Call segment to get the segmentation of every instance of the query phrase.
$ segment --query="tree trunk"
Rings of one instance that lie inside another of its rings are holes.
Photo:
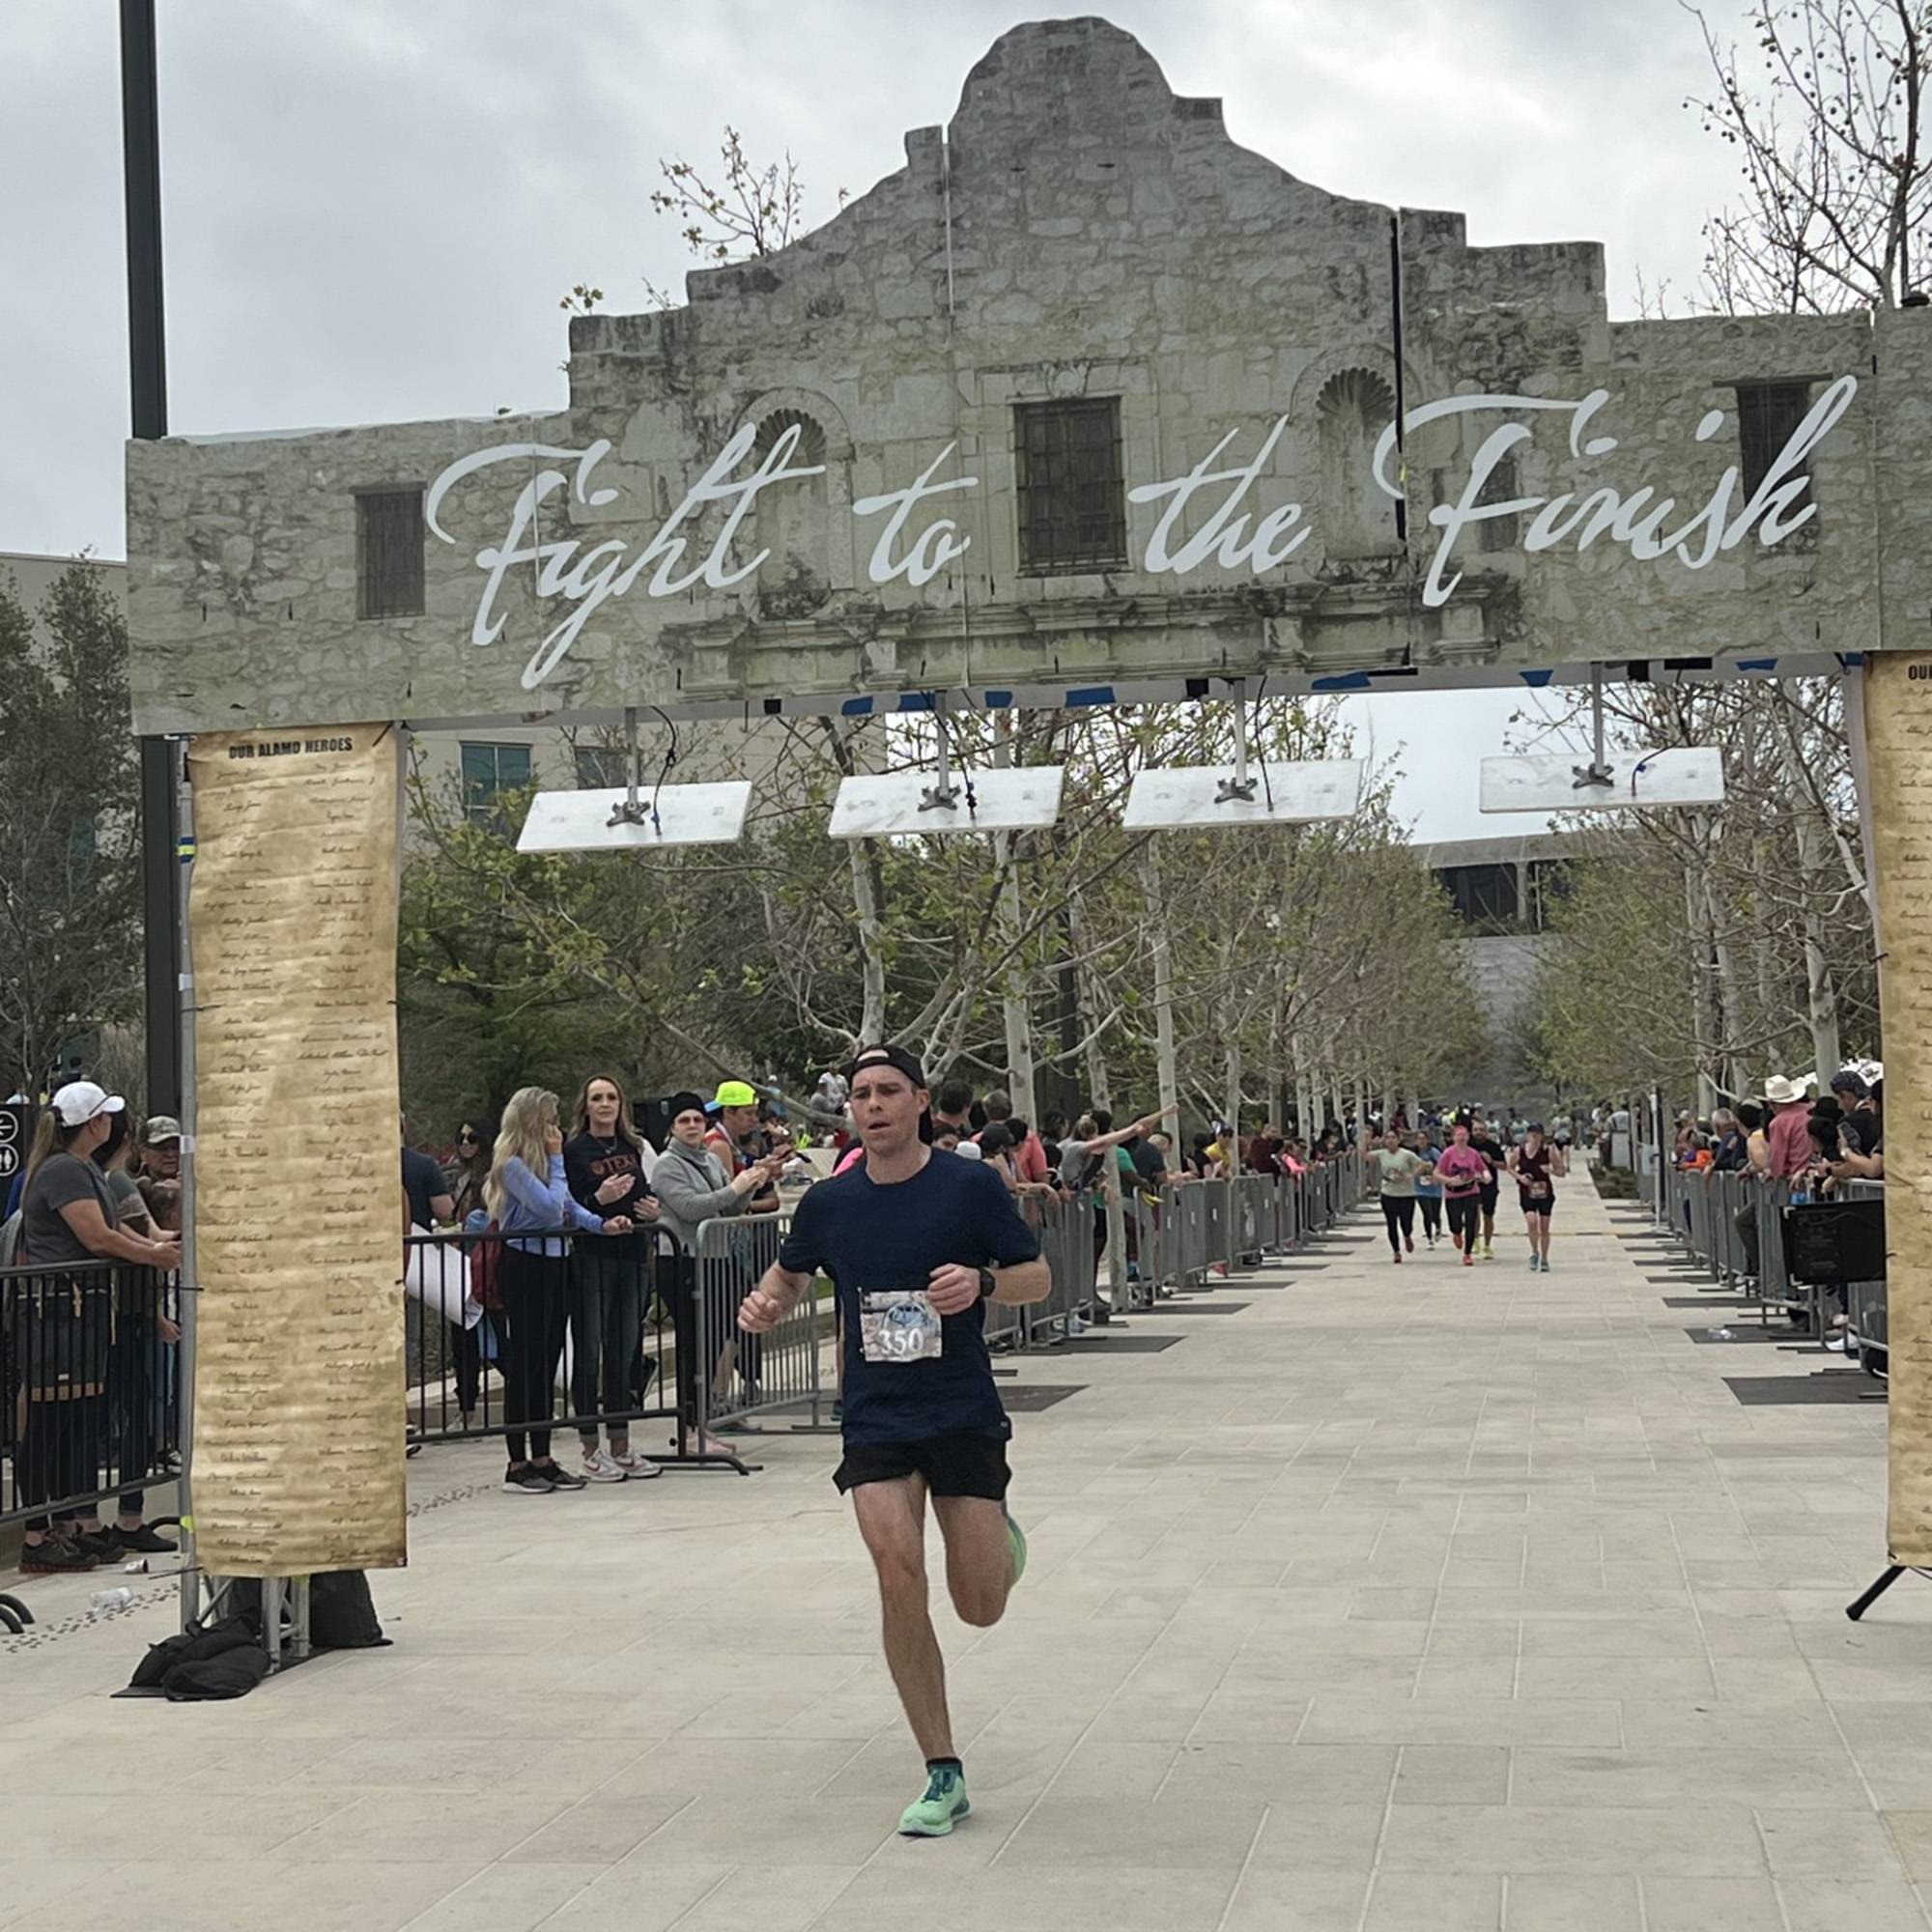
[[[1703,1116],[1715,1108],[1715,1084],[1711,1070],[1715,1061],[1718,1031],[1712,936],[1709,927],[1709,905],[1702,863],[1690,861],[1685,870],[1686,911],[1692,954],[1692,982],[1690,988],[1693,1057],[1697,1089],[1694,1104]]]
[[[1158,1100],[1167,1131],[1178,1133],[1179,1102],[1174,1023],[1174,996],[1171,942],[1156,840],[1151,838],[1143,847],[1140,869],[1149,916],[1152,923],[1151,936],[1154,976]]]
[[[1797,800],[1794,820],[1804,903],[1804,946],[1806,974],[1807,1016],[1812,1039],[1814,1067],[1822,1084],[1842,1065],[1836,990],[1825,949],[1825,926],[1819,912],[1819,868],[1822,856],[1822,840],[1814,808],[1806,798]]]
[[[886,1037],[886,997],[882,910],[878,897],[869,840],[859,838],[849,841],[848,858],[857,921],[862,971],[862,1016],[858,1038],[861,1046],[882,1042]]]
[[[1032,1038],[1029,974],[1016,955],[1001,974],[1003,1017],[1007,1046],[1008,1089],[1015,1115],[1037,1126],[1034,1050]],[[1016,943],[1023,926],[1017,865],[1011,863],[1013,835],[998,834],[995,839],[995,862],[1005,872],[1000,897],[1001,925],[1009,947]],[[1012,761],[1012,723],[1009,714],[1000,711],[994,718],[995,764],[1008,767]]]

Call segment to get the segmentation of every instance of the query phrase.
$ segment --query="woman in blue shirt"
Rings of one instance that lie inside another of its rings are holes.
[[[1441,1226],[1443,1194],[1440,1181],[1419,1176],[1414,1186],[1428,1246],[1434,1248]],[[1437,1129],[1425,1127],[1410,1143],[1425,1161],[1428,1174],[1433,1175],[1435,1161],[1442,1152]]]
[[[628,1217],[602,1218],[576,1202],[567,1185],[557,1094],[532,1086],[517,1091],[505,1108],[485,1190],[487,1206],[503,1240],[499,1277],[507,1348],[504,1411],[508,1463],[502,1487],[509,1493],[542,1493],[584,1487],[584,1479],[559,1465],[551,1456],[551,1429],[533,1425],[553,1415],[555,1374],[563,1350],[568,1311],[568,1260],[564,1229],[614,1235],[632,1231]]]

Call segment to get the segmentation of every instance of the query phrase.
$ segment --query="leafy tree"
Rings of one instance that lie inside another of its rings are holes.
[[[38,611],[43,639],[14,579],[0,580],[0,1077],[37,1092],[52,1076],[64,1048],[139,1011],[141,987],[138,771],[130,722],[126,624],[95,567],[79,558],[59,576]]]

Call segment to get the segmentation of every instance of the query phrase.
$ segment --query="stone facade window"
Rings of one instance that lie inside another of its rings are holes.
[[[1014,404],[1020,568],[1031,575],[1065,574],[1123,568],[1127,563],[1125,504],[1119,397],[1082,398]]]
[[[499,803],[501,795],[526,789],[531,781],[531,752],[528,744],[466,742],[459,747],[465,813],[471,822],[492,829],[504,828]]]
[[[1747,497],[1756,490],[1812,405],[1811,384],[1804,380],[1740,383],[1736,386],[1742,490]],[[1809,477],[1805,496],[1798,498],[1794,508],[1802,506],[1809,493]]]
[[[357,618],[374,619],[423,614],[425,607],[423,489],[415,487],[367,489],[356,492]]]

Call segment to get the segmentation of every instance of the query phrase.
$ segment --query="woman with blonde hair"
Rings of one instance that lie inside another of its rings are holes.
[[[597,1414],[616,1416],[640,1406],[653,1364],[642,1359],[642,1318],[646,1261],[660,1208],[647,1179],[656,1162],[656,1151],[635,1129],[622,1085],[611,1075],[596,1075],[585,1081],[574,1109],[573,1133],[563,1149],[567,1184],[576,1203],[590,1212],[621,1214],[644,1232],[578,1246],[571,1257],[573,1366],[571,1403],[577,1415],[584,1476],[595,1483],[657,1476],[658,1463],[632,1453],[628,1422],[608,1420],[609,1449],[600,1451]]]
[[[567,1186],[557,1095],[547,1090],[528,1086],[515,1093],[505,1107],[485,1189],[485,1203],[503,1238],[499,1279],[508,1351],[504,1410],[508,1463],[502,1488],[508,1493],[540,1493],[584,1488],[585,1479],[562,1468],[551,1456],[549,1419],[553,1411],[554,1377],[563,1350],[568,1309],[569,1266],[563,1231],[575,1229],[595,1235],[629,1234],[632,1224],[627,1216],[601,1217],[579,1205]]]

